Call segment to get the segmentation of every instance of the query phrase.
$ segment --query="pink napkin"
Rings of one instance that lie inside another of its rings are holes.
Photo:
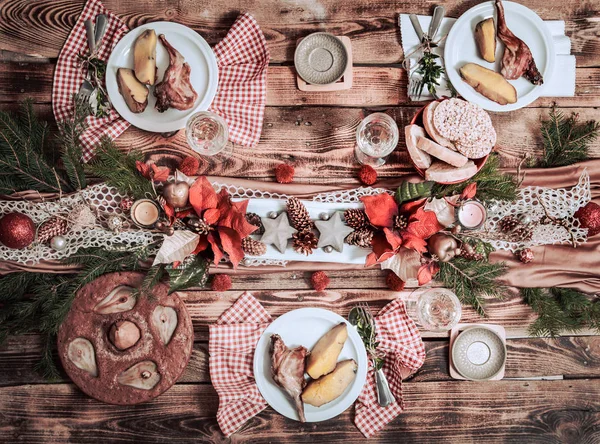
[[[267,404],[258,391],[253,374],[253,358],[256,345],[261,335],[272,319],[259,302],[249,293],[244,293],[219,319],[216,324],[210,326],[209,349],[209,365],[211,380],[219,396],[219,406],[217,414],[218,424],[225,435],[230,436],[248,420],[266,408]],[[369,371],[366,384],[355,405],[356,410],[355,424],[366,437],[371,437],[404,410],[402,398],[402,378],[414,373],[421,367],[425,358],[425,349],[416,325],[407,314],[404,302],[400,300],[395,300],[384,307],[376,317],[377,339],[380,343],[378,350],[386,353],[383,369],[397,402],[385,408],[378,405],[376,395],[373,368]]]
[[[219,67],[219,86],[210,110],[220,115],[227,121],[229,128],[229,141],[247,146],[255,146],[258,142],[261,134],[266,100],[266,76],[270,55],[265,38],[255,19],[248,13],[239,16],[227,35],[214,49]],[[110,20],[98,54],[100,59],[107,61],[112,51],[120,39],[129,31],[123,20],[106,10],[100,0],[88,0],[80,16],[68,37],[59,56],[55,71],[52,96],[53,110],[56,120],[61,121],[68,119],[72,114],[72,95],[78,92],[84,77],[84,72],[79,66],[78,54],[84,54],[88,50],[84,22],[89,19],[94,20],[97,14],[106,14]],[[115,138],[124,132],[130,125],[112,108],[108,117],[98,118],[90,115],[86,120],[88,128],[81,138],[84,149],[83,160],[87,163],[93,156],[93,148],[104,135]]]

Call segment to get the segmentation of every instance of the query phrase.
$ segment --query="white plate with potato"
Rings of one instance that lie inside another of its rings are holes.
[[[210,46],[198,33],[183,25],[170,22],[153,22],[133,29],[120,40],[112,52],[107,63],[106,76],[106,84],[109,97],[116,111],[131,124],[146,131],[161,133],[175,131],[184,128],[189,117],[196,112],[207,110],[215,96],[218,85],[218,70],[216,57]],[[190,68],[189,80],[198,97],[189,105],[189,109],[181,110],[171,107],[161,113],[155,108],[156,100],[154,93],[155,86],[163,79],[165,71],[169,65],[170,58],[164,44],[158,39],[152,39],[156,49],[155,58],[156,70],[148,69],[152,80],[147,83],[148,87],[147,104],[142,112],[133,112],[120,91],[117,76],[119,68],[135,69],[134,56],[134,46],[138,38],[147,30],[154,30],[156,36],[164,35],[170,45],[181,54]]]
[[[342,394],[331,401],[317,407],[304,402],[304,412],[307,422],[317,422],[326,420],[337,416],[350,407],[356,400],[365,384],[368,367],[367,354],[364,345],[355,328],[339,315],[327,310],[316,308],[303,308],[286,313],[275,320],[263,333],[257,344],[254,360],[254,376],[260,392],[270,406],[279,413],[293,420],[299,420],[299,416],[292,400],[273,379],[271,371],[271,356],[270,351],[272,335],[279,335],[289,348],[304,346],[310,351],[321,338],[341,323],[346,323],[347,338],[339,355],[335,355],[336,369],[353,359],[356,363],[356,372],[348,386],[343,390]],[[329,394],[330,388],[326,387],[319,395],[325,396]],[[311,378],[306,373],[305,378],[309,382]],[[307,393],[310,382],[302,394]],[[322,376],[317,381],[324,380],[326,376]],[[307,359],[307,370],[309,367],[309,360]],[[335,370],[327,375],[333,375]]]
[[[500,74],[502,57],[504,52],[505,45],[496,37],[495,51],[491,50],[493,55],[484,59],[475,38],[475,30],[478,24],[487,19],[493,18],[494,31],[498,21],[495,2],[489,1],[477,5],[464,13],[453,25],[446,40],[444,55],[446,72],[450,81],[460,95],[467,100],[476,104],[487,110],[498,112],[509,111],[521,108],[530,104],[542,94],[544,85],[549,83],[554,68],[555,53],[552,35],[540,17],[530,9],[518,3],[503,1],[506,24],[512,33],[524,42],[530,49],[537,68],[543,77],[545,84],[535,85],[524,77],[507,81],[516,90],[516,103],[500,104],[477,91],[461,77],[460,71],[467,63],[475,64]],[[498,91],[498,84],[492,84],[490,89]]]

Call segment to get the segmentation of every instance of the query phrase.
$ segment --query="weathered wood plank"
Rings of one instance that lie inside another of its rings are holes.
[[[567,379],[584,378],[600,378],[600,336],[589,336],[587,337],[563,337],[554,339],[536,338],[508,339],[507,343],[508,355],[505,378],[535,378],[547,376],[562,376]],[[8,386],[37,383],[48,383],[34,369],[35,363],[39,360],[41,351],[40,337],[36,335],[28,335],[14,338],[0,348],[0,386]],[[448,369],[448,359],[449,353],[447,340],[426,340],[425,344],[427,353],[425,363],[411,381],[418,382],[440,381],[451,380]],[[189,364],[178,382],[183,383],[206,383],[211,382],[208,367],[208,345],[204,342],[196,342]],[[65,373],[60,380],[54,382],[69,382]]]
[[[302,92],[296,88],[295,68],[287,66],[270,66],[268,70],[267,83],[267,106],[309,106],[316,105],[362,107],[403,106],[414,106],[407,97],[406,70],[396,67],[369,67],[359,66],[354,68],[354,85],[350,90],[325,93],[311,92]],[[37,103],[51,103],[51,98],[54,64],[4,62],[0,62],[0,102],[13,102],[31,98]],[[577,72],[576,85],[576,98],[540,98],[529,107],[549,107],[555,102],[562,107],[600,106],[600,68],[579,68]]]
[[[268,41],[273,62],[291,62],[297,39],[315,31],[325,31],[352,38],[354,63],[399,63],[403,56],[400,40],[400,32],[396,23],[398,13],[431,14],[432,5],[427,2],[408,2],[404,0],[375,0],[366,5],[360,0],[341,2],[334,0],[308,1],[304,0],[266,1],[247,0],[237,2],[235,9],[226,12],[220,2],[188,0],[178,2],[175,7],[172,3],[156,0],[145,2],[143,10],[134,0],[105,0],[107,8],[121,17],[130,28],[152,21],[168,20],[184,24],[198,31],[212,46],[222,39],[240,11],[249,11],[257,19]],[[2,0],[0,4],[0,49],[39,57],[56,58],[83,5],[83,0],[64,0],[49,2],[42,0]],[[580,66],[598,66],[600,59],[599,43],[600,23],[593,17],[600,15],[600,7],[592,2],[534,0],[526,3],[544,19],[566,19],[566,29],[573,42],[573,51]],[[472,6],[472,2],[453,0],[444,3],[449,16],[456,17]]]
[[[506,381],[475,383],[438,382],[408,383],[404,385],[405,412],[385,427],[376,437],[378,442],[397,442],[400,436],[403,441],[414,443],[445,442],[498,442],[593,443],[600,440],[600,386],[589,380],[560,381]],[[226,442],[218,428],[215,417],[219,400],[211,385],[179,384],[151,402],[131,408],[100,403],[84,395],[73,384],[42,385],[0,388],[0,431],[9,441],[64,442],[93,443],[102,441],[123,442],[130,439],[161,443],[167,438],[179,442]],[[336,442],[365,441],[353,424],[353,408],[338,417],[324,422],[305,424],[286,419],[269,408],[245,424],[232,438],[235,442],[267,443],[274,442],[314,442],[317,435],[320,442]]]
[[[199,174],[205,174],[273,181],[274,177],[274,168],[283,161],[294,163],[295,168],[295,181],[299,183],[345,183],[359,185],[356,175],[358,166],[354,156],[355,130],[367,111],[357,108],[339,108],[317,107],[294,108],[266,107],[262,138],[257,148],[234,147],[233,156],[224,162],[202,159]],[[542,139],[540,131],[540,120],[547,118],[548,110],[541,108],[529,108],[507,113],[491,114],[498,133],[498,149],[504,167],[515,168],[526,154],[536,156],[541,153]],[[169,139],[131,127],[117,139],[117,144],[125,149],[140,149],[155,158],[195,155],[188,146],[183,131]],[[390,157],[387,164],[377,169],[380,178],[395,178],[414,172],[405,149],[404,132],[400,131],[399,147]],[[401,129],[408,124],[418,107],[386,109],[395,119]],[[568,111],[578,112],[581,120],[598,119],[597,110],[590,108],[574,108]],[[37,109],[45,120],[52,121],[52,114],[49,105],[38,105]],[[600,158],[600,139],[590,144],[590,157]],[[1,109],[16,110],[17,104],[0,104]]]

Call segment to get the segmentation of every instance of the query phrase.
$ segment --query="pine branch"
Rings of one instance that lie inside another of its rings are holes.
[[[60,135],[58,140],[60,145],[61,159],[65,169],[68,178],[72,187],[78,190],[85,188],[87,184],[84,167],[82,161],[83,152],[80,138],[86,128],[85,118],[90,114],[90,106],[76,96],[74,98],[74,115],[72,119],[58,123]]]
[[[161,280],[165,273],[165,264],[160,264],[151,267],[148,271],[142,282],[141,286],[132,293],[136,297],[147,297],[151,300],[153,298],[152,294],[152,290]]]
[[[541,158],[537,159],[537,162],[533,162],[533,166],[546,168],[564,166],[583,161],[589,158],[588,147],[598,136],[600,129],[600,123],[593,121],[588,121],[580,124],[578,114],[574,113],[567,117],[554,106],[550,111],[548,120],[542,121],[541,128],[544,152]]]
[[[459,299],[462,303],[471,305],[481,316],[485,316],[484,303],[484,299],[486,296],[498,298],[502,298],[507,288],[503,285],[498,283],[496,279],[506,273],[508,267],[503,263],[493,263],[478,261],[471,261],[460,258],[456,258],[450,262],[439,262],[440,270],[436,278],[440,280],[449,288],[453,289]]]
[[[518,185],[513,177],[500,171],[500,162],[497,154],[491,154],[486,163],[477,174],[470,179],[462,183],[449,185],[435,184],[433,190],[433,194],[439,198],[459,194],[463,191],[466,186],[472,183],[477,183],[477,197],[482,200],[492,200],[513,201],[517,198],[518,190]]]
[[[142,157],[141,153],[137,152],[126,153],[119,150],[116,146],[113,141],[106,137],[101,140],[100,144],[96,146],[96,156],[89,164],[87,169],[89,173],[106,181],[107,184],[116,188],[121,192],[132,196],[137,199],[142,198],[152,198],[156,197],[156,192],[151,181],[140,175],[136,168],[136,161],[141,161]]]

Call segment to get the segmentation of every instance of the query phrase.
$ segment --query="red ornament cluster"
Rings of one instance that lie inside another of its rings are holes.
[[[365,185],[370,186],[374,184],[377,180],[377,174],[376,170],[372,167],[368,165],[363,165],[360,169],[358,175],[359,180]]]
[[[330,283],[330,279],[327,274],[323,271],[318,271],[313,273],[311,277],[311,284],[313,288],[317,291],[324,291],[328,287]]]
[[[284,184],[288,184],[292,182],[294,177],[295,171],[294,167],[292,165],[283,163],[277,166],[275,170],[275,176],[278,183]]]
[[[517,256],[522,263],[526,264],[531,263],[534,259],[535,257],[533,252],[530,248],[526,248],[517,252]]]
[[[227,291],[231,289],[232,285],[231,276],[224,274],[218,274],[214,276],[214,277],[211,283],[211,290],[221,292]]]
[[[186,156],[181,162],[178,167],[179,171],[188,176],[192,176],[196,175],[199,168],[199,161],[196,157],[190,156]]]
[[[588,229],[588,237],[593,236],[600,233],[600,205],[590,201],[587,205],[579,209],[574,215],[580,222],[580,227]]]

